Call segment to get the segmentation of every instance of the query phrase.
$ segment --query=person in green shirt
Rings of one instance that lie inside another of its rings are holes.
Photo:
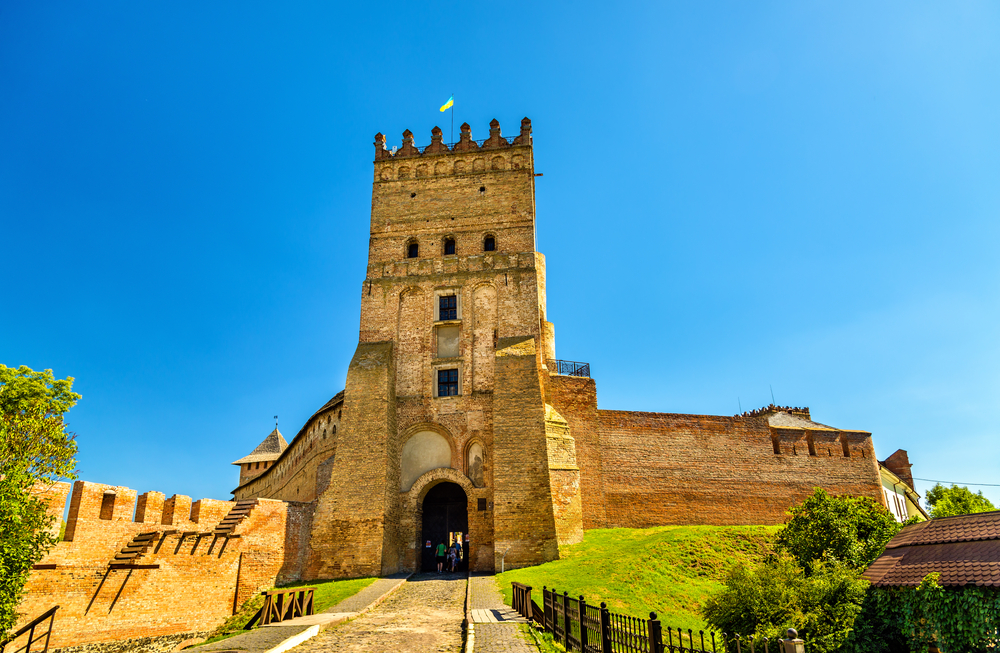
[[[445,560],[447,547],[442,540],[438,545],[436,549],[436,557],[437,567],[438,573],[442,573]]]

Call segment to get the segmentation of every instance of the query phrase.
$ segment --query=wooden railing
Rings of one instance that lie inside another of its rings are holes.
[[[286,589],[275,589],[262,592],[264,596],[264,605],[251,619],[244,627],[245,631],[251,629],[259,620],[259,625],[263,626],[284,621],[298,617],[314,614],[314,595],[315,587],[297,587]]]
[[[48,651],[50,637],[54,621],[54,615],[60,606],[56,605],[24,626],[8,638],[4,640],[0,641],[0,653],[3,653],[7,645],[13,642],[26,633],[28,634],[26,643],[19,648],[13,650],[11,653],[31,653],[33,644],[44,637],[45,641],[44,648],[41,649],[41,653]],[[44,633],[35,636],[35,630],[44,620],[48,620],[48,626]]]

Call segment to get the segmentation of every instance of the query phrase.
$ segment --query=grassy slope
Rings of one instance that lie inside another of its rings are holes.
[[[373,578],[323,581],[318,581],[310,583],[297,583],[280,588],[282,589],[302,586],[315,587],[314,598],[314,613],[320,613],[334,606],[341,601],[353,595],[372,584],[377,579]],[[237,614],[231,617],[212,633],[206,643],[210,643],[224,639],[243,632],[243,627],[263,605],[263,597],[258,594],[245,603]]]
[[[569,592],[573,598],[583,594],[589,603],[605,601],[613,612],[646,617],[651,610],[657,612],[664,626],[701,629],[706,627],[698,612],[699,606],[707,596],[720,589],[728,571],[737,561],[755,561],[769,550],[780,526],[668,526],[646,529],[603,529],[586,531],[583,543],[560,548],[560,560],[496,575],[506,603],[511,604],[511,581],[521,582],[538,589],[532,593],[533,600],[541,606],[540,590],[543,586]]]

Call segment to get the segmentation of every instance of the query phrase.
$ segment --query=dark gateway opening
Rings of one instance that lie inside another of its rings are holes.
[[[462,538],[463,554],[459,569],[464,569],[468,555],[468,545],[463,539],[468,530],[467,497],[463,489],[455,483],[446,482],[433,487],[424,498],[422,509],[422,533],[420,543],[422,554],[421,571],[436,571],[435,551],[439,543],[449,546],[456,536]],[[426,545],[429,540],[431,544],[429,549]]]

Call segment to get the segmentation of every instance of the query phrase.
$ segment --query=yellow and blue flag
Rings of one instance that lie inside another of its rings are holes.
[[[445,104],[441,106],[440,111],[441,112],[443,112],[452,107],[453,107],[454,101],[454,99],[452,95]]]

